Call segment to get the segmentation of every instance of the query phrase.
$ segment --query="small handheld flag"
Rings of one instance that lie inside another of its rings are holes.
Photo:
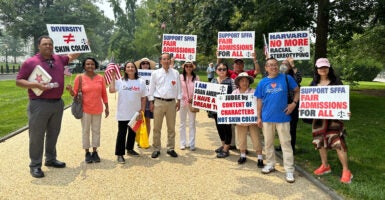
[[[117,80],[121,79],[121,76],[119,68],[115,63],[109,63],[107,66],[107,67],[105,71],[105,75],[106,83],[109,84],[111,83],[112,79],[111,71],[115,71],[115,80]]]
[[[69,71],[69,67],[65,67],[64,71],[64,75],[70,76],[73,74]]]

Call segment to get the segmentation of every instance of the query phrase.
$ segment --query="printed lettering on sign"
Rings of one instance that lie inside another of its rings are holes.
[[[49,35],[53,40],[54,44],[54,50],[55,54],[63,54],[78,53],[82,53],[91,52],[90,45],[89,47],[88,41],[85,30],[83,25],[58,24],[47,24],[47,27]]]
[[[299,112],[299,118],[322,119],[330,119],[349,120],[349,116],[348,113],[350,112],[349,101],[349,86],[342,85],[338,86],[328,86],[306,87],[300,87]]]

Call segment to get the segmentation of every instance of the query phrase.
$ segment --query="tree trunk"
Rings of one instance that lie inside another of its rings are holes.
[[[33,55],[37,53],[38,51],[38,38],[41,36],[39,35],[33,35],[33,40],[34,44],[33,42],[34,50]]]
[[[328,40],[327,39],[328,35],[329,23],[329,4],[330,6],[329,0],[318,0],[318,9],[316,33],[315,55],[315,59],[314,62],[319,58],[323,57],[327,57],[327,44]]]

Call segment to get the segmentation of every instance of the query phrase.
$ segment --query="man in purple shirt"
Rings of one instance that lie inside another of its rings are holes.
[[[44,173],[41,169],[44,146],[45,143],[45,166],[48,166],[58,168],[64,168],[66,164],[57,160],[56,157],[56,145],[58,136],[60,132],[64,103],[61,98],[64,88],[64,66],[79,56],[79,54],[72,54],[65,56],[57,55],[53,54],[53,40],[47,36],[41,36],[38,40],[38,46],[39,52],[35,55],[24,62],[16,78],[16,85],[20,87],[28,89],[29,101],[28,110],[27,110],[29,121],[29,154],[31,161],[29,166],[31,175],[36,178],[40,178],[44,177]],[[57,84],[52,88],[52,84],[43,82],[29,82],[28,79],[34,69],[39,64],[52,78],[51,83]],[[30,88],[37,88],[43,91],[39,97]]]

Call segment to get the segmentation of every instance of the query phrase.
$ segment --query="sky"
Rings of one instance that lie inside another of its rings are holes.
[[[101,1],[104,3],[95,3],[100,9],[104,11],[104,15],[113,20],[114,20],[114,17],[112,7],[110,7],[110,4],[105,0]]]

